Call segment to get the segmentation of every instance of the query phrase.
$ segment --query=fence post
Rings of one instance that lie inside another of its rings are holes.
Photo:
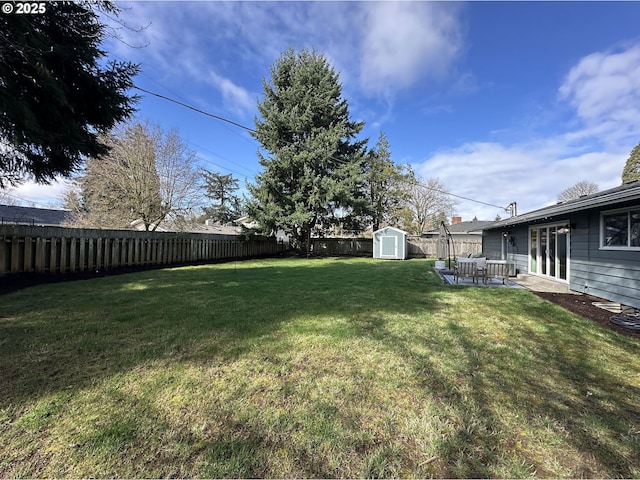
[[[57,238],[53,237],[52,236],[50,244],[50,258],[49,273],[56,273],[57,271],[58,257]]]
[[[69,269],[70,273],[75,271],[76,263],[75,246],[76,248],[76,238],[72,237],[71,237],[68,242],[69,248]]]
[[[87,269],[89,270],[93,270],[94,268],[94,239],[92,238],[88,238],[87,253]]]
[[[0,275],[3,275],[9,272],[6,264],[6,261],[7,249],[8,251],[6,237],[2,236],[1,238],[0,236]]]

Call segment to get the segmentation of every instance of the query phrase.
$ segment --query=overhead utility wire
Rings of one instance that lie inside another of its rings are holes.
[[[150,91],[135,85],[134,88],[146,93],[187,108],[196,112],[233,125],[255,134],[255,130],[223,117],[216,115],[210,113],[192,106],[186,103],[167,96]],[[211,164],[237,174],[243,177],[248,178],[246,174],[243,174],[227,167],[221,166],[209,161],[207,162]],[[224,158],[212,151],[194,144],[196,146],[201,149],[206,150],[223,159]],[[247,170],[254,174],[254,172],[248,169]],[[240,165],[239,166],[246,169],[247,168]]]
[[[455,194],[446,191],[442,191],[419,183],[417,184],[422,186],[438,193],[444,194],[465,200],[492,207],[500,209],[507,210],[507,207],[504,207],[492,204],[477,200],[467,197]],[[406,182],[409,183],[411,182]]]
[[[58,209],[55,207],[42,203],[30,200],[26,198],[10,193],[6,191],[2,191],[2,194],[27,203],[30,204],[35,205],[33,206],[49,209]],[[23,205],[18,205],[21,206]]]
[[[226,122],[235,126],[243,129],[252,133],[257,133],[256,131],[250,128],[226,118],[213,114],[197,108],[185,103],[157,93],[152,92],[137,86],[134,86],[136,89],[146,93],[165,100],[179,105],[204,115],[221,121]]]
[[[162,84],[156,80],[145,73],[140,71],[140,74],[171,94],[172,94],[173,98],[178,99],[184,102],[188,102],[188,100],[184,98],[178,93],[172,90],[165,85]],[[228,126],[223,124],[222,126],[230,132],[237,136],[248,143],[255,144],[245,136],[238,134],[236,130],[231,128]]]
[[[172,90],[147,74],[143,70],[138,74],[143,76],[161,88],[171,93],[174,98],[163,96],[154,92],[149,91],[135,85],[133,87],[144,92],[175,103],[203,114],[208,115],[208,113],[187,104],[185,99],[178,93]],[[208,152],[221,159],[246,170],[255,175],[254,171],[236,163],[211,150],[196,144],[189,140],[185,140],[189,143],[200,149]],[[248,181],[248,175],[216,163],[199,155],[198,159],[202,162],[210,164],[217,168],[229,171],[236,174]],[[247,142],[252,143],[245,137],[237,134],[235,130],[223,125],[225,129],[233,133]],[[120,62],[124,62],[122,58],[117,58]],[[234,122],[229,122],[236,126],[238,125]],[[181,99],[183,103],[175,99]],[[227,121],[226,118],[221,120]],[[219,118],[215,116],[213,118]]]
[[[134,88],[151,95],[179,105],[207,116],[230,124],[252,133],[257,133],[255,130],[236,122],[221,116],[213,114],[197,108],[185,103],[157,93],[152,92],[137,86],[134,86]],[[420,183],[417,184],[423,187],[435,192],[451,196],[465,200],[503,210],[508,211],[512,204],[506,207],[500,206],[477,200],[471,198],[432,188]],[[411,185],[416,185],[415,183],[409,182],[405,182]],[[334,159],[340,162],[343,160],[334,158]]]

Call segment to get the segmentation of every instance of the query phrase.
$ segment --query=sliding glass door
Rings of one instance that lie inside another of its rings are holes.
[[[551,277],[566,281],[568,276],[569,230],[564,223],[559,225],[552,225],[531,227],[529,234],[529,272],[535,274]]]

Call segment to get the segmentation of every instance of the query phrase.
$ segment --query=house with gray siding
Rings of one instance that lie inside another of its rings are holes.
[[[483,253],[492,259],[506,259],[511,263],[514,272],[540,276],[567,284],[570,290],[588,294],[640,309],[640,181],[632,181],[611,189],[557,204],[483,226]]]

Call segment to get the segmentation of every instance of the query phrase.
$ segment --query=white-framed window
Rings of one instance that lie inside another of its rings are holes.
[[[619,210],[607,212],[603,212],[601,216],[601,248],[606,249],[627,249],[640,250],[640,207],[636,207],[631,209]]]

